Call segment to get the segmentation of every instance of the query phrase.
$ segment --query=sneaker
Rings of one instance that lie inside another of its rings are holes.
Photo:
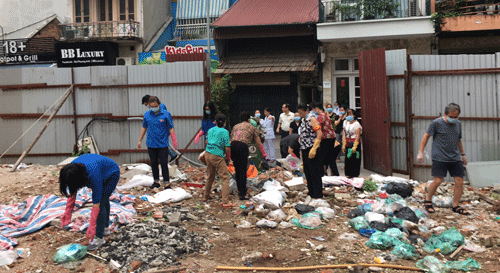
[[[106,243],[105,239],[101,238],[95,237],[89,244],[87,248],[89,251],[93,251],[96,250],[102,246]]]
[[[109,226],[108,228],[107,226],[104,230],[104,236],[109,236],[111,234]]]
[[[164,188],[167,189],[171,189],[171,184],[168,180],[167,182],[164,182]]]
[[[155,181],[152,186],[148,187],[151,189],[159,188],[162,186],[157,182],[159,181]]]

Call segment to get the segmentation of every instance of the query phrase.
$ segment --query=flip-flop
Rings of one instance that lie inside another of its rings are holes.
[[[221,204],[223,208],[232,208],[236,206],[236,204],[230,202],[230,203],[225,204]]]
[[[459,206],[455,206],[457,207],[452,207],[452,211],[459,214],[464,215],[470,215],[470,213],[465,209]]]

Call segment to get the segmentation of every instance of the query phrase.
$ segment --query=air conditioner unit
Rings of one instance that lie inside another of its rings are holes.
[[[425,0],[410,0],[409,3],[408,11],[408,16],[412,17],[415,16],[422,16],[426,15],[426,4]]]
[[[133,65],[134,63],[134,59],[130,57],[117,57],[116,60],[116,65],[119,66]]]

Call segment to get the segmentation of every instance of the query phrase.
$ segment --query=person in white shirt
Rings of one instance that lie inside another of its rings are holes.
[[[345,159],[345,176],[349,178],[358,177],[360,173],[361,157],[361,140],[362,128],[361,124],[357,120],[357,115],[356,111],[352,109],[348,109],[346,119],[343,125],[343,143],[342,150],[346,156]]]
[[[276,132],[280,134],[282,139],[283,138],[289,135],[290,125],[290,123],[294,121],[294,113],[289,111],[290,105],[286,103],[282,105],[282,109],[283,113],[281,113],[279,119],[279,123]]]
[[[338,102],[335,102],[333,108],[333,113],[337,115],[338,117],[340,114],[340,108]]]

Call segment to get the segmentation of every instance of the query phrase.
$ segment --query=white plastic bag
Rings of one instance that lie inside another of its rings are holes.
[[[285,202],[286,196],[286,194],[280,191],[273,190],[271,191],[265,191],[253,197],[252,200],[257,204],[262,204],[266,207],[270,208],[271,209],[279,209],[281,205]]]
[[[291,171],[296,171],[300,170],[300,165],[301,167],[302,162],[299,158],[295,157],[293,157],[290,153],[286,158],[286,164]]]
[[[322,199],[317,199],[313,200],[307,205],[312,206],[316,208],[323,207],[331,208],[329,207],[331,207],[329,203],[326,200]]]
[[[320,207],[316,209],[315,212],[319,212],[325,220],[326,219],[331,219],[335,217],[335,210],[328,207]]]
[[[239,223],[241,224],[236,226],[238,228],[250,228],[252,226],[251,223],[245,220],[243,220]]]
[[[453,197],[449,196],[444,196],[440,195],[438,196],[433,196],[432,198],[432,202],[434,206],[444,208],[451,208],[453,203]]]
[[[18,257],[17,251],[11,250],[7,250],[5,251],[1,251],[0,254],[0,266],[9,265],[13,263]]]
[[[340,240],[357,240],[358,236],[358,234],[352,233],[345,233],[341,235],[337,238]]]
[[[278,224],[276,222],[264,219],[262,219],[256,223],[256,226],[260,228],[276,228]]]
[[[287,216],[281,209],[271,211],[268,215],[268,218],[277,222],[280,222],[285,220]]]
[[[263,189],[266,191],[270,191],[274,190],[287,192],[288,190],[287,188],[282,186],[279,182],[273,179],[273,180],[265,182],[263,186]]]
[[[143,186],[148,187],[152,185],[153,185],[154,179],[153,177],[146,175],[135,175],[132,179],[125,184],[121,186],[117,186],[116,189],[119,190],[125,190],[133,188],[139,186]]]
[[[137,169],[142,170],[149,172],[152,170],[151,166],[141,163],[143,164],[139,164],[132,166],[128,166],[128,169],[131,170]]]
[[[149,196],[147,197],[149,202],[154,203],[161,203],[168,202],[173,203],[182,201],[188,199],[192,198],[192,195],[187,192],[182,188],[176,188],[174,189],[168,189],[157,193],[153,196]]]
[[[293,224],[289,222],[282,221],[281,223],[280,221],[278,228],[283,229],[289,228],[294,226],[293,225]]]
[[[385,216],[382,214],[377,213],[373,212],[367,212],[365,215],[366,220],[369,222],[376,222],[385,223]]]

